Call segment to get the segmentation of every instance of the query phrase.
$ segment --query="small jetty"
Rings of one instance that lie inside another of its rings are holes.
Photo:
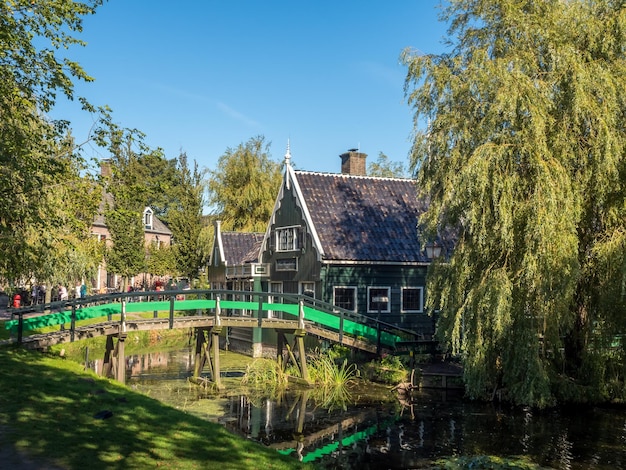
[[[420,365],[419,388],[463,389],[463,370],[461,365],[455,362],[445,361],[436,361]]]

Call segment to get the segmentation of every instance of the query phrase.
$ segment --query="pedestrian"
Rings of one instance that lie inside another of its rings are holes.
[[[80,296],[81,298],[85,298],[87,295],[87,287],[85,283],[83,282],[80,287]]]
[[[64,285],[60,285],[59,288],[59,297],[61,301],[67,301],[68,299],[68,293],[67,289]]]

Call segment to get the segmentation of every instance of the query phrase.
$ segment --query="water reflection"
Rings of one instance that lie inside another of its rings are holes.
[[[348,400],[340,406],[329,406],[328,398],[318,390],[290,391],[276,397],[243,395],[228,389],[218,396],[200,393],[184,380],[191,375],[191,353],[185,350],[134,357],[128,361],[128,384],[179,407],[184,402],[187,411],[218,422],[232,431],[303,461],[315,461],[321,468],[370,469],[386,468],[390,469],[425,468],[438,458],[468,455],[522,456],[545,467],[567,470],[626,468],[626,411],[621,408],[590,408],[553,410],[542,412],[466,402],[457,392],[423,391],[399,398],[386,390],[384,399],[369,389],[351,390]]]

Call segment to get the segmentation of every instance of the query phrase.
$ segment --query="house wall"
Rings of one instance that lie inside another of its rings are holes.
[[[425,287],[427,266],[408,265],[358,264],[323,264],[320,260],[317,252],[314,247],[311,235],[307,232],[301,208],[297,204],[292,190],[285,189],[281,203],[275,214],[274,222],[270,228],[270,237],[274,237],[276,228],[295,226],[303,227],[303,243],[298,251],[278,252],[268,246],[264,247],[262,258],[264,263],[270,263],[270,282],[280,282],[284,293],[299,293],[300,282],[315,282],[315,298],[333,304],[334,286],[357,287],[357,313],[378,318],[378,313],[367,313],[368,286],[387,287],[391,288],[391,304],[390,312],[380,314],[379,318],[384,321],[401,327],[415,330],[430,336],[434,331],[433,320],[426,312],[416,313],[401,312],[401,297],[402,287]],[[297,258],[298,267],[297,271],[278,271],[275,266],[278,259]],[[264,282],[263,289],[269,292],[269,285]]]
[[[106,263],[103,259],[97,271],[96,277],[90,280],[90,294],[105,293],[112,289],[117,289],[118,278],[114,274],[107,271]],[[154,241],[163,247],[171,245],[172,235],[167,233],[148,232],[144,231],[144,242],[147,247]],[[112,242],[111,235],[107,227],[99,224],[94,224],[91,228],[91,235],[103,240],[107,248],[112,246]]]
[[[298,250],[283,252],[279,252],[269,246],[264,247],[262,259],[264,263],[270,263],[270,279],[274,282],[283,282],[283,293],[298,293],[299,282],[314,282],[320,280],[320,264],[317,259],[317,253],[314,249],[311,235],[307,231],[301,209],[297,204],[292,190],[285,190],[281,205],[276,212],[274,222],[270,229],[270,237],[275,237],[275,228],[298,226],[302,228],[302,244]],[[297,271],[280,271],[276,269],[277,260],[297,258]],[[316,297],[322,293],[316,289]]]
[[[401,296],[403,287],[424,287],[426,280],[426,266],[358,265],[327,265],[322,273],[321,292],[321,299],[329,303],[334,303],[334,286],[353,287],[357,289],[357,313],[379,319],[397,326],[414,330],[430,336],[434,331],[433,320],[424,309],[421,313],[410,313],[401,311]],[[389,287],[391,295],[390,300],[390,312],[367,312],[368,298],[368,287]],[[423,292],[423,300],[426,294],[425,288]]]

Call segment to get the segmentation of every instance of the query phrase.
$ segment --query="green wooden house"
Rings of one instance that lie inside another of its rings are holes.
[[[366,154],[352,150],[341,155],[342,173],[323,173],[294,170],[290,164],[289,150],[286,156],[285,174],[261,248],[259,262],[268,267],[267,289],[272,292],[308,294],[325,302],[405,328],[417,331],[428,337],[433,334],[433,319],[424,308],[426,272],[434,254],[427,255],[424,240],[418,239],[417,220],[426,207],[418,198],[415,182],[409,179],[366,177]]]
[[[437,251],[427,253],[425,240],[419,240],[417,226],[418,218],[425,208],[424,202],[419,200],[414,180],[407,179],[372,177],[366,176],[366,155],[353,149],[341,155],[341,173],[323,173],[295,170],[290,163],[291,157],[288,149],[285,159],[285,173],[266,232],[262,234],[246,234],[222,233],[218,224],[209,276],[213,286],[238,290],[259,290],[281,294],[305,294],[319,300],[420,333],[430,339],[434,330],[434,319],[424,308],[426,271]],[[434,248],[442,248],[445,244],[436,239]],[[264,343],[273,341],[264,337]]]

